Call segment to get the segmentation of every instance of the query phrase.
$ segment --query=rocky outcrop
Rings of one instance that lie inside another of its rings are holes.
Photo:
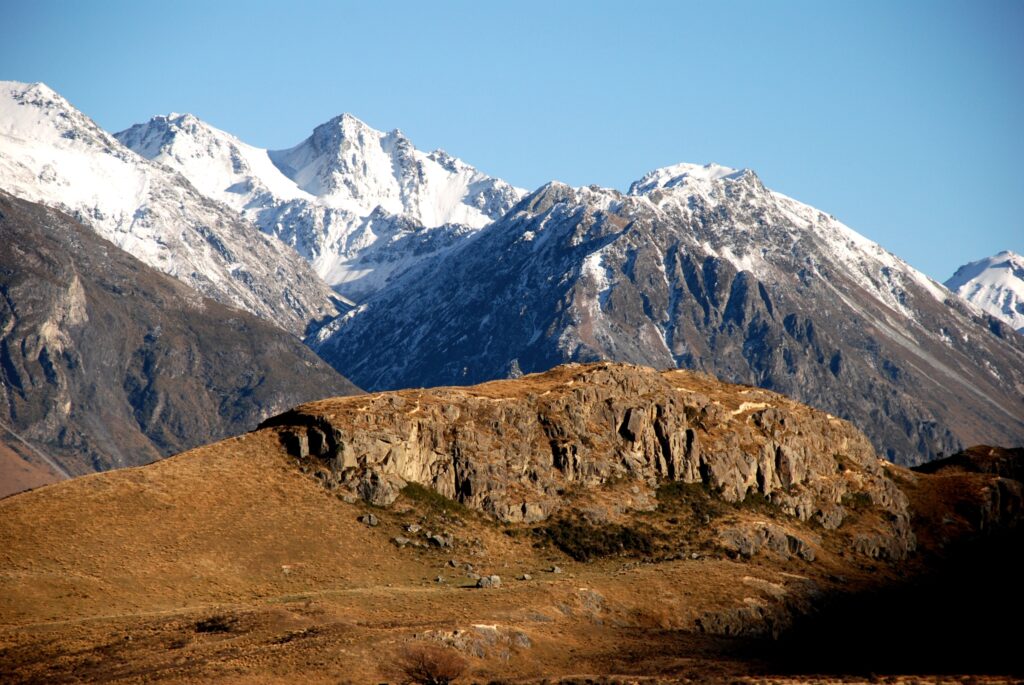
[[[806,561],[814,561],[816,555],[812,546],[805,539],[789,532],[781,526],[766,522],[759,522],[754,524],[746,524],[729,527],[722,530],[719,535],[719,545],[730,554],[748,558],[766,550],[785,559],[796,556]]]
[[[905,551],[912,548],[905,495],[888,479],[867,438],[846,422],[764,390],[721,383],[707,376],[681,371],[660,372],[644,367],[606,363],[562,366],[546,373],[471,387],[403,391],[323,401],[305,405],[262,424],[278,428],[291,453],[329,488],[343,488],[376,505],[390,505],[407,482],[414,481],[508,523],[544,520],[563,505],[568,490],[593,487],[624,477],[655,485],[664,481],[699,482],[728,502],[740,502],[750,495],[761,495],[786,515],[835,530],[849,514],[843,502],[858,501],[889,513],[888,538]],[[813,554],[802,540],[791,542],[782,534],[785,548],[804,558]]]

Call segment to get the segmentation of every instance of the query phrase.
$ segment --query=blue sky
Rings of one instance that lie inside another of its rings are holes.
[[[116,131],[160,113],[188,111],[260,147],[286,147],[300,142],[316,124],[347,110],[378,129],[401,128],[421,150],[441,147],[492,174],[529,189],[555,178],[579,186],[593,183],[622,189],[650,169],[682,161],[753,168],[771,188],[821,208],[941,281],[960,264],[1007,248],[1024,254],[1024,220],[1018,203],[1024,198],[1024,2],[629,2],[288,2],[61,2],[0,0],[7,30],[0,44],[0,78],[47,82],[108,130]]]

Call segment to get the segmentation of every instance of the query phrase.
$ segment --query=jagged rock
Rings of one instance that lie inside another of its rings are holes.
[[[379,520],[374,514],[370,513],[359,516],[357,520],[361,523],[371,527],[375,527],[379,524]]]
[[[356,482],[356,490],[359,495],[370,504],[377,506],[389,506],[397,499],[406,482],[395,474],[385,474],[372,470],[366,470]]]
[[[403,391],[323,401],[305,405],[265,423],[295,432],[303,425],[324,435],[323,461],[336,475],[336,480],[373,504],[389,505],[408,481],[421,483],[447,497],[511,523],[542,521],[563,505],[566,488],[591,488],[621,477],[636,481],[636,493],[624,503],[634,510],[656,506],[647,493],[661,481],[699,482],[726,501],[740,502],[753,493],[768,499],[779,511],[804,521],[815,519],[827,530],[841,526],[844,520],[843,498],[855,495],[888,514],[894,530],[882,533],[889,553],[912,548],[906,497],[886,475],[868,440],[848,423],[765,390],[724,384],[704,375],[681,371],[660,372],[644,367],[603,363],[563,366],[546,373],[470,387]],[[788,539],[769,530],[760,543],[726,540],[742,556],[752,545],[790,555]]]
[[[285,442],[286,448],[288,451],[299,459],[306,459],[309,455],[309,443],[307,434],[303,431],[290,431],[284,433],[282,436]]]

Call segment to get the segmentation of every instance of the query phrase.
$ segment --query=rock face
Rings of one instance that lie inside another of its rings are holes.
[[[466,239],[460,246],[393,279],[386,290],[319,331],[309,344],[343,373],[368,390],[470,383],[543,370],[567,361],[611,360],[705,371],[725,380],[773,389],[848,420],[867,433],[877,450],[895,463],[917,463],[980,441],[1015,445],[1024,439],[1024,338],[997,321],[985,317],[938,284],[825,213],[767,189],[752,171],[682,165],[652,172],[624,194],[613,190],[550,184],[528,196],[501,219]]]
[[[0,193],[0,401],[0,421],[74,475],[123,466],[142,464],[204,443],[246,431],[267,416],[304,400],[359,391],[288,333],[245,312],[220,305],[137,260],[61,212]]]
[[[306,405],[265,422],[262,427],[277,427],[293,453],[329,487],[348,489],[376,505],[390,505],[407,482],[414,481],[508,523],[544,520],[563,505],[568,490],[595,487],[621,477],[655,485],[664,481],[701,483],[727,501],[738,502],[755,493],[763,496],[785,513],[802,521],[814,520],[827,529],[838,528],[848,513],[844,503],[857,497],[891,514],[885,535],[888,553],[897,557],[913,547],[905,496],[887,477],[868,440],[850,424],[767,391],[724,384],[699,374],[604,363],[586,366],[567,365],[546,373],[472,387],[412,390],[322,401]],[[789,541],[783,533],[781,540],[793,553],[806,555],[799,540]],[[308,442],[308,456],[295,447]]]

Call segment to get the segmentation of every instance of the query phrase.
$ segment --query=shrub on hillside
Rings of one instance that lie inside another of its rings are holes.
[[[468,667],[467,661],[453,650],[434,645],[425,644],[409,645],[401,651],[395,663],[398,673],[405,683],[420,685],[448,685],[461,676]]]
[[[592,525],[588,523],[560,519],[534,529],[534,534],[550,542],[562,551],[577,561],[588,561],[594,558],[625,554],[649,555],[653,548],[653,542],[650,534],[644,531],[616,524]]]

